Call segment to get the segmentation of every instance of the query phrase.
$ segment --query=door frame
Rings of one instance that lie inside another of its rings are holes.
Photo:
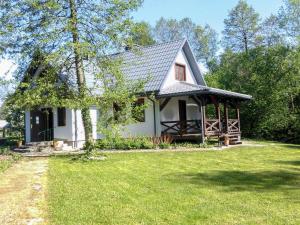
[[[53,109],[51,108],[42,108],[38,109],[32,110],[30,112],[30,140],[31,142],[52,141],[54,136],[54,118]],[[39,134],[45,130],[46,134],[43,139],[43,136],[39,137]],[[38,127],[37,124],[37,118],[38,120]],[[47,112],[49,112],[48,116]]]

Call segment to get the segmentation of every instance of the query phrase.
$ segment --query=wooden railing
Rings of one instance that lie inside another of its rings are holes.
[[[38,133],[39,138],[40,136],[41,141],[49,141],[53,140],[53,133],[54,129],[52,128],[48,129],[47,129],[43,131]]]
[[[240,132],[240,124],[238,119],[228,119],[228,131],[229,135],[231,133],[236,133]]]
[[[162,130],[162,133],[165,134],[173,134],[177,135],[192,134],[197,134],[202,132],[201,126],[201,120],[188,120],[184,121],[162,121],[161,124],[165,129]]]
[[[221,132],[221,124],[219,120],[217,119],[206,119],[205,122],[205,135],[208,136],[219,136]]]

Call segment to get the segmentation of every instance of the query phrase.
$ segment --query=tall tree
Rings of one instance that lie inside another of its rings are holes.
[[[284,36],[282,32],[281,31],[279,19],[278,17],[272,14],[272,15],[265,19],[261,25],[261,33],[262,37],[263,45],[269,47],[276,45],[281,44],[284,42]]]
[[[83,59],[88,57],[90,60],[86,63],[98,63],[102,57],[125,45],[124,40],[128,40],[128,33],[131,27],[130,12],[135,9],[141,4],[141,0],[93,0],[89,1],[75,0],[31,0],[27,1],[11,0],[11,1],[0,1],[0,41],[2,49],[1,54],[8,54],[18,60],[19,67],[19,80],[22,80],[21,75],[27,67],[32,58],[35,49],[41,49],[47,56],[38,71],[42,71],[43,67],[50,63],[52,66],[65,71],[69,69],[69,76],[74,72],[77,83],[77,99],[74,99],[74,104],[81,107],[84,125],[86,140],[90,140],[91,136],[91,125],[89,115],[89,106],[85,98],[89,96],[86,84],[85,75],[85,69]],[[54,105],[59,103],[55,102]]]
[[[291,40],[294,43],[300,43],[300,0],[285,0],[284,2],[284,6],[281,7],[279,12],[279,16],[281,24],[281,26],[285,31],[287,35]]]
[[[157,41],[161,43],[166,42],[177,40],[183,37],[179,27],[178,22],[176,19],[166,19],[162,17],[158,20],[154,29],[155,37]]]
[[[196,25],[190,18],[183,18],[182,20],[168,19],[161,18],[157,23],[154,29],[154,36],[158,42],[166,42],[186,38],[189,42],[196,55],[196,59],[207,64],[211,60],[215,58],[218,48],[217,32],[208,25],[204,27],[200,25]]]
[[[265,138],[276,140],[292,141],[300,143],[300,124],[299,122],[300,114],[300,53],[299,48],[290,48],[285,46],[277,45],[278,46],[264,47],[249,49],[249,53],[234,53],[230,51],[225,51],[221,56],[220,63],[213,73],[207,76],[206,82],[210,85],[243,93],[247,93],[253,96],[253,100],[241,107],[242,131],[246,136]]]
[[[133,26],[131,33],[133,44],[141,46],[147,46],[151,45],[155,43],[155,41],[152,35],[152,27],[146,22],[141,22],[134,24],[134,28]]]
[[[252,7],[248,5],[246,1],[240,0],[236,6],[229,12],[228,18],[224,20],[225,26],[223,33],[224,37],[223,42],[224,46],[238,52],[244,51],[248,53],[248,49],[256,46],[259,39],[258,37],[259,33],[259,16]]]
[[[196,47],[195,45],[196,51],[196,57],[201,60],[205,62],[208,65],[211,61],[215,59],[218,49],[218,37],[217,32],[208,25],[204,27],[198,25],[195,29]]]

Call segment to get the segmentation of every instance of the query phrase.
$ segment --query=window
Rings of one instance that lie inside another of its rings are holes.
[[[185,65],[177,64],[176,62],[175,67],[175,79],[179,81],[186,81],[186,69]]]
[[[133,117],[134,119],[139,122],[145,122],[145,110],[143,106],[144,106],[144,99],[142,98],[138,99],[133,105],[133,111],[132,109]]]
[[[58,126],[66,126],[66,108],[62,107],[63,108],[59,108],[57,109],[58,119]]]
[[[36,116],[35,121],[36,121],[36,125],[39,125],[39,116]]]

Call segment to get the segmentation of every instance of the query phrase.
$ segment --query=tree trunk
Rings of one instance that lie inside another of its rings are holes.
[[[77,14],[77,10],[75,0],[69,0],[70,8],[71,12],[70,19],[70,23],[72,27],[72,35],[74,47],[75,64],[76,70],[77,82],[79,93],[80,98],[84,99],[86,95],[86,87],[83,62],[79,47],[80,42],[78,33],[78,29],[77,25],[78,21]],[[89,107],[86,107],[82,109],[82,119],[84,127],[85,135],[85,141],[90,142],[92,138],[92,131],[91,120],[89,111]]]
[[[243,39],[244,49],[247,54],[248,52],[248,39],[246,31],[242,31]]]

